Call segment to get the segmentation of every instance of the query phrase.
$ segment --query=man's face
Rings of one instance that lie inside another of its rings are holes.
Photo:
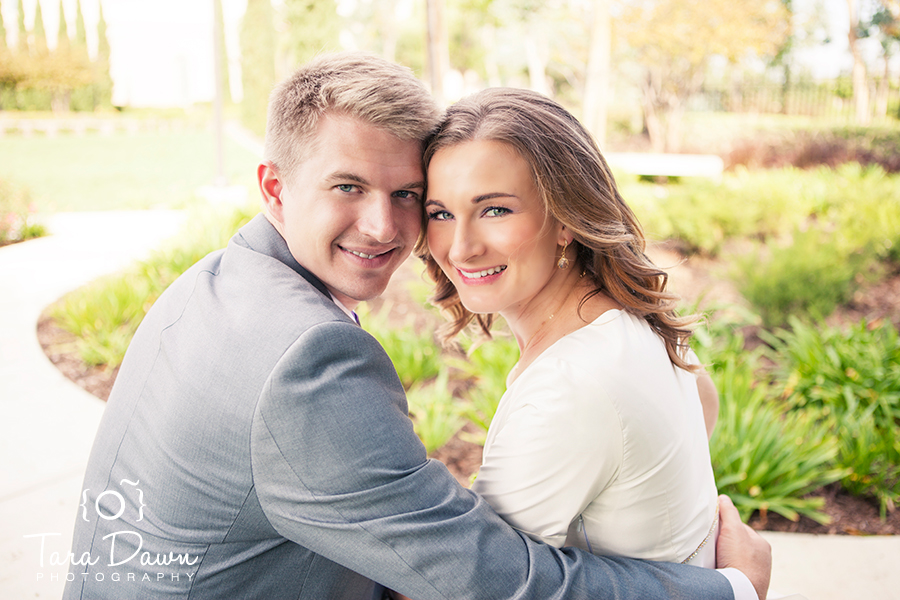
[[[382,293],[394,272],[409,255],[418,237],[421,226],[421,199],[424,189],[424,178],[421,166],[421,145],[415,141],[404,141],[383,130],[350,117],[326,115],[320,119],[313,149],[292,175],[275,175],[281,184],[268,188],[272,195],[280,197],[280,202],[267,199],[267,211],[287,243],[292,254],[301,265],[319,278],[336,298],[352,310],[360,301],[372,299]],[[267,189],[262,167],[260,174],[264,195]]]

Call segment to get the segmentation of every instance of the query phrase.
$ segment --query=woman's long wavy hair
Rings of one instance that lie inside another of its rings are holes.
[[[438,150],[469,141],[488,140],[509,144],[529,163],[534,180],[548,215],[562,224],[573,234],[576,251],[576,265],[593,284],[593,290],[582,299],[582,304],[601,292],[615,300],[627,311],[645,319],[664,342],[671,362],[682,369],[696,370],[684,360],[696,316],[677,316],[675,309],[679,297],[666,290],[668,275],[653,264],[644,253],[646,242],[640,223],[620,195],[609,167],[589,132],[565,109],[547,97],[523,89],[491,88],[465,98],[448,109],[440,126],[426,143],[424,161],[426,169]],[[472,314],[462,305],[456,289],[431,255],[424,238],[417,243],[416,254],[425,262],[427,275],[436,283],[435,295],[431,300],[450,320],[441,332],[444,341],[451,339],[472,323],[481,334],[489,336],[494,314]]]

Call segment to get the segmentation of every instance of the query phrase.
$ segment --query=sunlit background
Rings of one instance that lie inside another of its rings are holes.
[[[604,139],[607,118],[647,103],[649,81],[685,101],[702,90],[706,101],[727,90],[796,85],[859,76],[868,79],[867,115],[887,105],[876,89],[880,81],[900,78],[896,20],[900,12],[894,0],[770,0],[766,2],[707,2],[699,4],[684,0],[317,0],[249,0],[105,0],[101,9],[109,46],[108,70],[112,80],[111,104],[119,108],[184,107],[213,101],[215,88],[213,38],[216,3],[222,11],[224,83],[227,100],[235,102],[261,91],[247,90],[248,85],[265,89],[320,50],[367,49],[412,67],[432,88],[441,101],[450,102],[473,90],[490,85],[529,87],[558,98]],[[97,61],[101,0],[44,0],[39,6],[48,49],[53,53],[58,45],[60,13],[64,13],[69,38],[75,38],[80,12],[88,54]],[[38,0],[4,0],[1,4],[8,48],[19,49],[23,30],[33,49],[36,43]],[[654,149],[678,149],[674,140],[655,140]],[[854,21],[856,62],[848,39]],[[896,19],[885,28],[884,14]],[[661,99],[656,110],[666,110]]]
[[[225,245],[236,229],[260,211],[255,177],[271,86],[320,51],[363,49],[410,67],[443,105],[479,88],[502,85],[530,88],[554,97],[592,130],[650,241],[647,253],[671,274],[670,288],[684,297],[686,310],[708,312],[708,326],[699,328],[693,344],[721,390],[720,424],[709,445],[718,483],[755,527],[803,527],[817,533],[897,534],[900,520],[900,245],[900,0],[76,0],[0,0],[0,409],[0,597],[60,598],[62,580],[35,580],[36,532],[61,532],[47,544],[65,553],[87,456],[114,374],[142,317],[165,287],[200,257]],[[385,297],[367,307],[363,325],[384,345],[406,387],[416,431],[434,457],[471,470],[518,350],[509,337],[480,347],[463,361],[434,341],[441,318],[425,307],[430,291],[412,259],[399,271]],[[899,535],[774,536],[766,531],[776,550],[773,591],[806,593],[811,600],[892,597],[900,587]],[[452,453],[475,446],[475,459],[467,462]],[[49,358],[85,389],[71,385]],[[834,513],[834,497],[852,508]]]

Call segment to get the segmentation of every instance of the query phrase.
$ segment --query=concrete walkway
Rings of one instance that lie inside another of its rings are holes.
[[[51,219],[51,237],[0,248],[0,409],[0,460],[3,476],[0,480],[0,599],[60,598],[67,568],[53,564],[53,558],[65,557],[70,548],[73,523],[77,513],[84,467],[104,404],[64,378],[45,357],[36,339],[35,326],[42,309],[65,293],[101,275],[121,269],[176,233],[184,215],[173,211],[60,214]],[[773,548],[775,562],[771,591],[780,594],[800,593],[810,600],[900,600],[900,536],[873,538],[765,533]]]
[[[184,216],[178,211],[138,211],[110,213],[73,213],[56,215],[47,222],[52,236],[0,248],[0,408],[0,459],[3,475],[0,479],[0,599],[60,598],[67,568],[50,564],[53,552],[64,558],[69,550],[85,464],[105,404],[69,381],[47,360],[36,338],[36,323],[43,308],[69,291],[97,277],[124,268],[177,233]],[[45,538],[24,536],[49,533]]]

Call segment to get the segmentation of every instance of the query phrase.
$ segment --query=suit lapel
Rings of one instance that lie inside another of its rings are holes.
[[[298,263],[291,253],[285,241],[261,212],[243,227],[239,231],[232,239],[233,242],[274,258],[288,266],[330,300],[331,296],[326,286],[314,275]]]

